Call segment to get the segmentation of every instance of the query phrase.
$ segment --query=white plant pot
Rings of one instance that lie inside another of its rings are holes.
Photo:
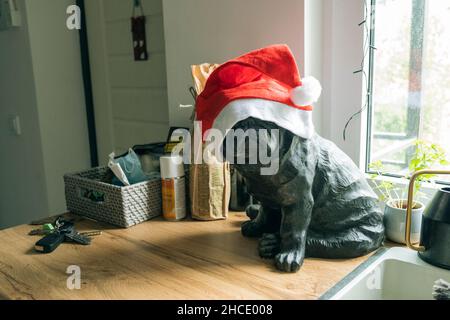
[[[395,201],[391,201],[386,204],[384,214],[384,221],[386,237],[390,240],[398,243],[405,244],[406,242],[405,238],[406,218],[406,209],[397,208],[392,205]],[[420,238],[420,234],[422,219],[422,214],[425,208],[425,207],[421,202],[415,201],[416,205],[416,208],[412,210],[411,229],[411,241],[414,243],[419,242]],[[403,200],[403,203],[407,203],[407,200]]]

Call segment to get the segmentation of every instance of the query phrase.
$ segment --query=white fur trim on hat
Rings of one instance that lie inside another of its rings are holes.
[[[312,104],[318,100],[321,94],[322,88],[320,82],[315,78],[311,76],[301,79],[302,85],[295,88],[291,91],[291,99],[294,104],[298,106],[308,106]]]
[[[224,108],[214,121],[213,128],[221,131],[225,137],[227,131],[239,122],[250,117],[272,122],[283,128],[284,128],[301,137],[307,139],[311,137],[314,133],[314,126],[312,120],[312,111],[298,109],[291,106],[270,100],[260,99],[239,99],[231,102],[227,105]]]

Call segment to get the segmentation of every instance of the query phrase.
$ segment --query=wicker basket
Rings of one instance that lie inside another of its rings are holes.
[[[106,222],[121,227],[127,228],[155,217],[161,214],[161,183],[160,179],[153,179],[149,181],[123,187],[119,187],[111,184],[113,174],[109,168],[105,167],[99,167],[86,171],[64,175],[65,189],[67,208],[70,212],[96,220]]]

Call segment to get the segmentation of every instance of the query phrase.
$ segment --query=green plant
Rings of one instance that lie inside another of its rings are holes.
[[[436,166],[443,166],[450,165],[450,162],[447,160],[445,151],[440,145],[421,140],[416,140],[414,144],[415,148],[415,151],[409,164],[408,173],[404,178],[409,179],[413,173],[420,170],[429,169]],[[386,172],[381,160],[378,160],[369,164],[369,169],[376,172],[370,175],[371,180],[375,183],[375,188],[380,194],[380,200],[387,203],[388,201],[393,206],[400,208],[404,208],[405,197],[406,190],[396,187],[393,183],[377,178]],[[431,174],[421,176],[416,180],[414,188],[415,195],[425,196],[420,190],[423,183],[432,181],[435,175]]]
[[[382,176],[385,171],[384,165],[381,160],[379,160],[369,164],[369,169],[376,172],[370,175],[370,179],[372,180],[375,185],[375,189],[380,193],[379,200],[385,202],[389,202],[393,200],[397,200],[401,198],[398,193],[399,188],[395,188],[394,183],[383,180],[377,180],[378,177]]]
[[[415,152],[409,164],[409,175],[405,178],[409,178],[413,173],[417,171],[431,168],[438,165],[442,166],[446,166],[450,164],[450,163],[446,158],[446,152],[442,147],[437,144],[432,143],[422,140],[416,140],[415,145]],[[429,181],[435,177],[435,175],[423,175],[418,178],[418,184],[420,187],[420,182]]]

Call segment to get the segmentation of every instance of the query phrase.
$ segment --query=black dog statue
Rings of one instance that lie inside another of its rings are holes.
[[[260,175],[261,164],[235,164],[235,169],[244,177],[249,193],[261,204],[251,205],[247,208],[247,214],[253,219],[242,224],[242,234],[247,237],[259,237],[259,253],[262,258],[274,258],[276,266],[280,271],[295,272],[299,270],[305,257],[330,258],[350,258],[364,255],[380,247],[384,239],[383,217],[376,195],[368,184],[364,176],[350,158],[333,143],[321,137],[316,132],[310,139],[304,139],[273,123],[250,117],[237,123],[232,129],[279,130],[279,171],[273,175]],[[222,150],[226,157],[226,141]],[[247,154],[249,145],[247,140],[246,145]]]

